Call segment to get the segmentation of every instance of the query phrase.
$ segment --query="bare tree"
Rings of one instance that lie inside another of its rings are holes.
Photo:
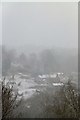
[[[56,117],[61,118],[78,118],[79,114],[78,98],[78,90],[72,85],[70,81],[66,84],[68,85],[64,85],[60,90],[61,91],[57,91],[55,94],[54,98],[49,97],[51,98],[49,99],[53,99],[53,104],[46,106],[46,111],[49,115],[49,113],[55,114]]]
[[[13,91],[12,86],[10,89],[10,87],[7,83],[6,87],[3,80],[2,85],[2,117],[3,119],[8,118],[14,117],[13,116],[13,112],[15,108],[16,110],[16,106],[17,108],[20,104],[21,100],[19,101],[17,101],[17,94],[13,96]],[[4,80],[5,80],[5,79],[4,78]]]

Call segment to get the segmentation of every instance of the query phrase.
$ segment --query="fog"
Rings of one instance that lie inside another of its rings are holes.
[[[26,3],[12,3],[8,3],[2,3],[2,52],[2,62],[0,62],[0,69],[2,69],[2,77],[3,81],[2,92],[3,93],[2,97],[3,103],[2,105],[3,109],[3,113],[2,117],[5,118],[9,117],[14,118],[51,118],[63,118],[78,117],[78,93],[77,95],[78,89],[78,3],[56,3],[47,3],[49,2],[43,3]],[[1,84],[1,78],[0,81]],[[1,50],[1,45],[0,48]],[[2,63],[2,68],[1,66]]]
[[[3,44],[13,47],[14,46],[22,46],[35,45],[39,47],[40,46],[56,47],[71,48],[77,48],[78,44],[78,12],[77,3],[3,3],[2,10],[2,15],[3,23],[2,27],[3,37]]]
[[[76,63],[76,67],[78,70],[78,12],[77,3],[55,3],[31,3],[28,2],[24,3],[2,3],[2,44],[6,46],[9,49],[15,49],[17,53],[24,53],[27,55],[34,52],[39,54],[42,50],[49,49],[52,51],[53,51],[55,59],[56,59],[60,61],[63,61],[62,58],[67,68],[66,62],[69,57],[70,61],[73,61],[73,57],[71,56],[75,56],[74,57],[75,62],[74,67]],[[58,63],[62,66],[63,62],[62,63]],[[58,56],[58,57],[55,56],[59,55]],[[59,56],[60,58],[60,60],[59,60]]]

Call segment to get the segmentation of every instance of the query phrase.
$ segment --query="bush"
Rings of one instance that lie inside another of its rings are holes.
[[[7,85],[4,84],[4,81],[2,82],[2,117],[4,120],[5,118],[10,118],[13,117],[13,112],[15,108],[18,107],[21,101],[17,101],[17,94],[16,94],[13,96],[13,90],[12,87],[10,88],[10,86],[8,84]],[[4,79],[5,80],[5,79]]]
[[[69,80],[68,84],[64,85],[60,90],[55,93],[55,96],[48,98],[53,100],[53,104],[51,104],[44,107],[46,107],[45,110],[47,114],[48,115],[50,115],[47,117],[51,117],[52,115],[52,117],[61,118],[78,118],[79,117],[79,113],[78,98],[78,90],[74,87],[73,86]]]

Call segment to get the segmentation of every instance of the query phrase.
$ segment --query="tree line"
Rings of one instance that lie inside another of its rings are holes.
[[[77,69],[76,64],[77,64],[75,56],[74,57],[72,56],[68,56],[67,54],[63,54],[57,55],[57,53],[54,53],[54,51],[50,49],[45,49],[40,52],[37,54],[33,52],[33,53],[26,55],[26,53],[22,53],[18,54],[17,55],[16,50],[11,50],[7,49],[4,45],[2,48],[2,74],[3,76],[6,75],[11,72],[13,74],[18,73],[16,72],[21,72],[28,73],[35,76],[35,75],[42,74],[47,74],[55,72],[61,72],[76,71]]]

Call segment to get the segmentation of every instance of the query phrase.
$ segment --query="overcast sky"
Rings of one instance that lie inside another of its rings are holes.
[[[18,46],[31,44],[35,45],[52,46],[62,47],[75,48],[78,46],[78,5],[75,1],[74,3],[3,3],[2,14],[2,32],[3,44],[13,46],[18,45]]]

